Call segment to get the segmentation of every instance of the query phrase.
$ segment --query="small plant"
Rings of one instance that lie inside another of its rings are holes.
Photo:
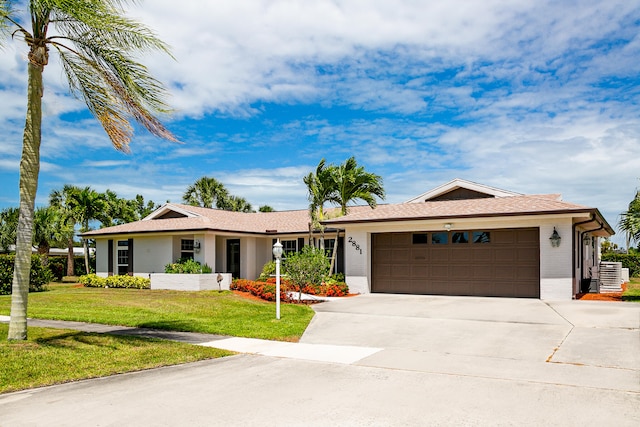
[[[207,264],[202,265],[201,263],[190,258],[180,258],[174,263],[167,264],[165,267],[165,273],[174,274],[208,274],[212,273],[211,267]]]

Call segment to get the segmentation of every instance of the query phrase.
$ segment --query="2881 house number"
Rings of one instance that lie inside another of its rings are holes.
[[[359,251],[360,254],[362,254],[362,250],[359,244],[351,237],[348,238],[348,243],[352,243],[350,244],[356,249],[354,250]]]

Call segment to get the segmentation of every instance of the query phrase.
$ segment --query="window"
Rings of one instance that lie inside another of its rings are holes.
[[[290,253],[294,252],[293,253],[297,252],[297,240],[282,240],[281,243],[283,247],[283,253],[286,257],[286,254]]]
[[[446,232],[433,232],[435,233],[431,233],[431,243],[434,244],[447,244],[448,242],[448,233]]]
[[[193,259],[194,257],[194,240],[192,239],[182,239],[181,242],[181,253],[180,257],[184,259]]]
[[[452,235],[452,243],[457,244],[461,244],[468,243],[469,241],[469,233],[465,231],[463,232],[453,232]]]
[[[490,238],[490,232],[486,231],[474,231],[472,235],[473,237],[472,243],[490,243],[491,239]]]
[[[118,253],[118,264],[121,265],[121,264],[128,265],[128,251],[127,249],[121,250],[119,248]]]
[[[428,237],[427,233],[414,233],[412,236],[412,243],[415,244],[427,244],[428,242]]]
[[[117,246],[122,247],[128,247],[129,242],[127,241],[129,240],[122,240],[117,242]]]

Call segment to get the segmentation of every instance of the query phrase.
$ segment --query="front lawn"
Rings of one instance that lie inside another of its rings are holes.
[[[201,291],[195,292],[155,290],[87,288],[66,284],[52,284],[46,292],[33,293],[29,295],[28,316],[32,318],[75,321],[181,331],[198,332],[243,337],[288,341],[298,341],[313,316],[313,310],[305,305],[281,304],[281,320],[275,320],[275,303],[247,299],[228,291]],[[11,296],[0,296],[0,314],[9,316]]]
[[[629,283],[627,283],[626,288],[622,295],[622,301],[633,301],[640,302],[640,277],[631,277]]]
[[[97,334],[67,330],[30,327],[28,331],[29,339],[25,341],[14,341],[0,340],[0,393],[8,392],[84,379],[108,376],[115,374],[197,361],[225,356],[233,354],[223,350],[162,340],[136,337]],[[7,337],[8,325],[0,323],[0,336]]]

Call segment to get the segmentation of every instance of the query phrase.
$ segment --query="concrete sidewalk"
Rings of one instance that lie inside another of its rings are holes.
[[[283,358],[346,364],[353,364],[383,349],[363,346],[320,344],[308,344],[266,340],[251,338],[233,337],[201,333],[168,331],[146,328],[141,328],[65,321],[34,319],[28,319],[29,326],[59,329],[67,329],[88,332],[162,339],[228,350],[233,352],[253,354]],[[0,322],[8,323],[9,316],[0,316]]]

